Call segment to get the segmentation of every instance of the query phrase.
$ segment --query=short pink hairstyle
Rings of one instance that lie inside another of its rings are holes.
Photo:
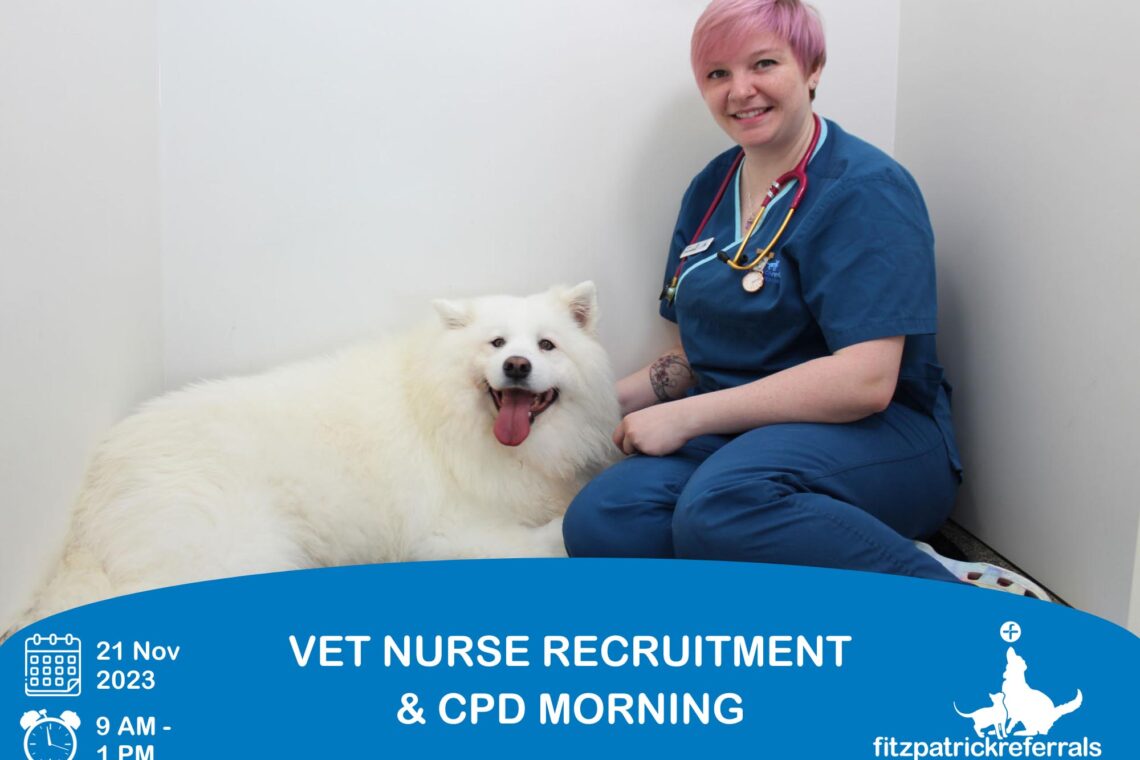
[[[713,0],[698,19],[693,32],[691,44],[691,63],[698,82],[703,80],[705,64],[722,50],[734,48],[750,36],[759,32],[771,32],[788,43],[794,56],[805,74],[823,66],[826,61],[825,40],[820,17],[814,8],[797,0]]]

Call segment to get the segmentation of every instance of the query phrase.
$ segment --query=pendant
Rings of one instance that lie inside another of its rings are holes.
[[[762,271],[757,269],[752,269],[742,278],[742,286],[745,291],[749,293],[756,293],[764,286],[764,276]]]

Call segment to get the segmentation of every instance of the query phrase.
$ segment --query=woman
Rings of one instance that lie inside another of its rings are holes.
[[[924,202],[912,177],[889,156],[812,113],[812,102],[826,59],[822,28],[814,11],[796,0],[714,0],[695,25],[690,56],[698,87],[715,121],[738,146],[717,157],[693,180],[684,196],[669,256],[660,314],[677,325],[678,347],[617,384],[624,417],[613,440],[629,457],[598,477],[572,502],[564,522],[565,543],[571,556],[686,557],[826,566],[955,580],[939,557],[911,539],[935,533],[953,506],[961,472],[950,419],[949,392],[935,350],[936,304],[933,238]],[[776,179],[806,160],[807,185]],[[789,217],[797,189],[804,197]]]

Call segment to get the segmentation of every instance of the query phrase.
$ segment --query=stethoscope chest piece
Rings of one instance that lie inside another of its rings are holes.
[[[752,269],[741,280],[742,289],[749,293],[756,293],[764,286],[764,275],[762,271],[758,269]]]

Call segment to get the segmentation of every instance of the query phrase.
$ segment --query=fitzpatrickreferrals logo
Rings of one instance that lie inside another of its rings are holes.
[[[1004,730],[1006,735],[1029,736],[1046,735],[1059,718],[1076,710],[1082,705],[1083,697],[1079,687],[1074,698],[1066,703],[1055,706],[1051,698],[1043,692],[1029,686],[1025,675],[1028,668],[1025,660],[1010,645],[1006,654],[1007,665],[1003,674],[1002,690],[1004,710],[1009,718]],[[1023,728],[1015,732],[1011,731],[1019,724]]]
[[[1048,694],[1031,686],[1026,676],[1029,667],[1025,659],[1010,645],[1006,651],[1000,691],[987,694],[989,703],[970,711],[962,711],[955,701],[950,702],[953,712],[970,722],[976,738],[932,740],[902,740],[895,737],[877,737],[874,742],[874,757],[924,758],[929,757],[1040,757],[1056,758],[1079,757],[1099,757],[1103,754],[1100,742],[1084,737],[1080,740],[1055,741],[1044,739],[1060,718],[1080,709],[1084,698],[1078,687],[1072,699],[1059,704]],[[1000,632],[1003,639],[1011,643],[1017,641],[1021,634],[1020,626],[1013,621],[1003,624]]]

